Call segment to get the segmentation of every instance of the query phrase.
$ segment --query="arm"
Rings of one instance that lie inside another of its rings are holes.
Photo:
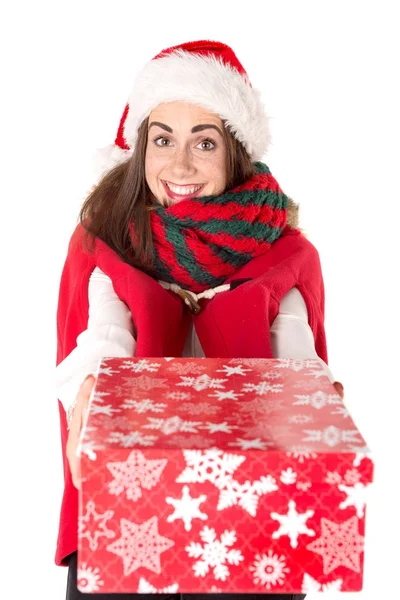
[[[88,288],[89,302],[89,316],[87,329],[80,334],[77,339],[77,347],[56,367],[56,389],[58,397],[67,411],[74,402],[81,384],[87,375],[96,373],[99,360],[103,356],[124,357],[133,356],[136,348],[135,333],[130,311],[126,305],[116,296],[111,280],[100,269],[96,268],[91,275]]]
[[[318,357],[315,349],[313,333],[308,323],[308,316],[306,304],[301,294],[297,288],[293,288],[284,296],[280,304],[279,314],[274,321],[270,329],[272,350],[274,358],[283,358],[306,359],[312,358],[320,361],[331,383],[335,381],[331,371],[324,361]]]

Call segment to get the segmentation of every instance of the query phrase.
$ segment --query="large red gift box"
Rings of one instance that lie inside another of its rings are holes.
[[[78,549],[78,587],[81,592],[108,593],[296,593],[327,590],[358,591],[362,588],[366,498],[374,470],[369,450],[343,402],[325,374],[319,360],[263,359],[107,358],[100,362],[96,385],[92,395],[78,450],[81,462],[82,487],[79,498]]]

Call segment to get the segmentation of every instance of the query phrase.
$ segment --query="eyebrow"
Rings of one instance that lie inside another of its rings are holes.
[[[195,126],[191,129],[191,133],[196,133],[211,128],[216,130],[222,136],[222,132],[220,128],[213,124],[201,124],[196,126]],[[157,126],[165,130],[170,133],[173,133],[173,129],[167,125],[160,122],[153,122],[149,125],[149,129],[153,126]]]

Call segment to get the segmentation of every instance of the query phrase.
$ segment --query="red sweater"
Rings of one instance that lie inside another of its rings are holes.
[[[272,358],[269,329],[279,311],[280,301],[290,289],[297,286],[307,305],[309,323],[314,336],[316,352],[327,363],[327,355],[324,326],[324,288],[318,253],[314,247],[299,231],[287,227],[280,238],[272,244],[270,252],[252,260],[225,283],[241,279],[250,280],[208,300],[202,300],[203,310],[193,318],[200,343],[207,357],[249,358]],[[88,287],[90,275],[96,266],[111,278],[115,292],[130,309],[137,334],[135,357],[181,356],[190,323],[191,313],[178,295],[162,288],[159,283],[141,271],[126,264],[102,240],[96,240],[93,254],[86,251],[82,245],[84,230],[79,224],[71,239],[61,279],[57,317],[58,347],[57,364],[64,360],[76,346],[77,337],[88,327]],[[66,556],[77,550],[78,492],[73,485],[66,453],[66,446],[68,434],[65,410],[59,400],[64,476],[64,488],[55,561],[56,565],[65,565]]]

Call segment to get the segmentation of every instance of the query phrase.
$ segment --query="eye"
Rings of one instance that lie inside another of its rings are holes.
[[[200,145],[200,149],[204,150],[205,151],[210,151],[215,149],[216,145],[214,141],[210,139],[206,138],[202,140],[197,146],[198,148]]]
[[[164,136],[160,136],[154,139],[155,146],[156,145],[159,147],[168,147],[170,144],[170,139]]]

